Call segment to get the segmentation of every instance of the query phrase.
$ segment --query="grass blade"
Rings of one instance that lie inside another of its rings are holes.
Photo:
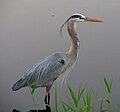
[[[33,102],[34,106],[35,104],[34,96],[33,96],[31,88],[28,80],[27,79],[27,84],[32,98]]]
[[[104,82],[108,92],[110,95],[110,87],[108,82],[105,76],[104,78]]]
[[[66,103],[66,107],[67,105],[71,110],[75,110],[75,108],[72,102],[68,96],[66,93],[67,100],[69,101],[70,105],[69,107]]]
[[[86,95],[87,99],[87,112],[90,112],[91,104],[90,92],[87,92],[87,97]]]
[[[110,92],[112,89],[112,81],[111,79],[110,86]]]
[[[100,112],[104,112],[103,109],[104,98],[103,100],[102,98],[100,105]]]
[[[110,100],[108,99],[106,99],[106,102],[110,104]]]
[[[55,102],[56,112],[58,112],[58,97],[57,88],[57,84],[55,84]]]
[[[87,104],[84,96],[82,96],[84,104],[85,110],[87,106],[86,107]]]
[[[80,92],[80,88],[79,88],[78,93],[78,97],[77,100],[78,98],[77,102],[79,102],[81,98],[81,97],[83,94],[85,90],[85,86]]]
[[[32,87],[31,94],[33,95],[35,91],[35,90],[37,87],[37,85],[35,83]]]
[[[62,100],[61,102],[62,106],[64,110],[64,112],[68,112],[68,111],[64,102]]]
[[[78,104],[75,94],[70,86],[68,86],[69,91],[73,101],[74,101],[75,106],[78,108]]]

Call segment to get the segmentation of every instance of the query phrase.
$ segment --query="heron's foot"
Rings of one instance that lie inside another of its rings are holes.
[[[46,95],[44,100],[45,104],[48,104],[47,99],[47,95]]]
[[[47,112],[51,112],[51,109],[49,105],[50,105],[50,95],[46,95],[44,100],[46,105],[46,110]]]
[[[21,112],[19,110],[15,109],[14,108],[12,112]]]
[[[46,112],[51,112],[51,108],[48,106],[46,106]]]

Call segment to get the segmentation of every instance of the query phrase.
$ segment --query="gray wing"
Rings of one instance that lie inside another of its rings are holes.
[[[14,84],[12,89],[15,91],[16,90],[21,89],[19,88],[24,87],[28,85],[27,82],[28,82],[30,86],[34,86],[32,85],[36,84],[38,88],[39,86],[43,87],[48,85],[52,85],[54,81],[58,76],[62,74],[62,69],[63,71],[64,64],[60,63],[61,60],[65,58],[65,54],[63,53],[57,53],[53,54],[49,56],[42,60],[34,66],[29,71],[25,73],[25,76]]]

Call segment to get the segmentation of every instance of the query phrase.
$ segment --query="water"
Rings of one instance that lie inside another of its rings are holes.
[[[120,31],[119,33],[120,23],[119,24],[120,17],[119,13],[120,7],[120,1],[116,0],[105,0],[107,1],[99,0],[100,1],[92,0],[91,1],[85,0],[84,1],[76,0],[77,1],[71,0],[68,1],[64,0],[54,0],[50,1],[46,0],[21,0],[17,1],[11,0],[1,0],[0,3],[0,55],[1,53],[0,60],[0,112],[11,112],[13,108],[18,108],[24,111],[30,108],[31,103],[32,105],[32,100],[30,96],[29,89],[27,88],[22,89],[14,93],[11,89],[13,84],[22,76],[23,76],[24,72],[42,58],[47,56],[54,52],[59,51],[66,51],[69,45],[69,41],[68,36],[64,28],[63,38],[61,39],[58,34],[59,30],[61,26],[70,15],[77,12],[85,15],[91,17],[102,19],[106,22],[102,23],[77,23],[77,32],[80,37],[81,41],[81,45],[79,57],[77,61],[75,69],[72,71],[67,80],[67,84],[68,83],[76,90],[79,85],[87,82],[91,86],[101,95],[100,93],[106,93],[105,88],[103,82],[103,78],[106,73],[109,77],[113,79],[113,87],[112,98],[115,104],[118,105],[120,104],[120,89],[119,91],[120,83],[119,84],[120,76],[120,39]],[[37,103],[43,104],[43,99],[45,92],[45,88],[41,88],[36,91],[35,95],[35,99]],[[64,98],[64,92],[67,87],[65,86],[59,88],[59,92],[60,96]],[[54,86],[52,89],[52,99],[54,96]]]

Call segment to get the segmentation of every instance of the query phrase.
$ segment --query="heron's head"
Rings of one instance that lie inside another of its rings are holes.
[[[63,25],[62,25],[59,33],[61,36],[62,38],[62,30],[65,24],[70,21],[73,22],[103,22],[103,20],[96,19],[90,18],[78,13],[76,13],[74,14],[67,19]]]
[[[67,21],[80,22],[103,22],[103,20],[96,19],[90,18],[78,13],[74,14],[73,15],[69,17]]]

